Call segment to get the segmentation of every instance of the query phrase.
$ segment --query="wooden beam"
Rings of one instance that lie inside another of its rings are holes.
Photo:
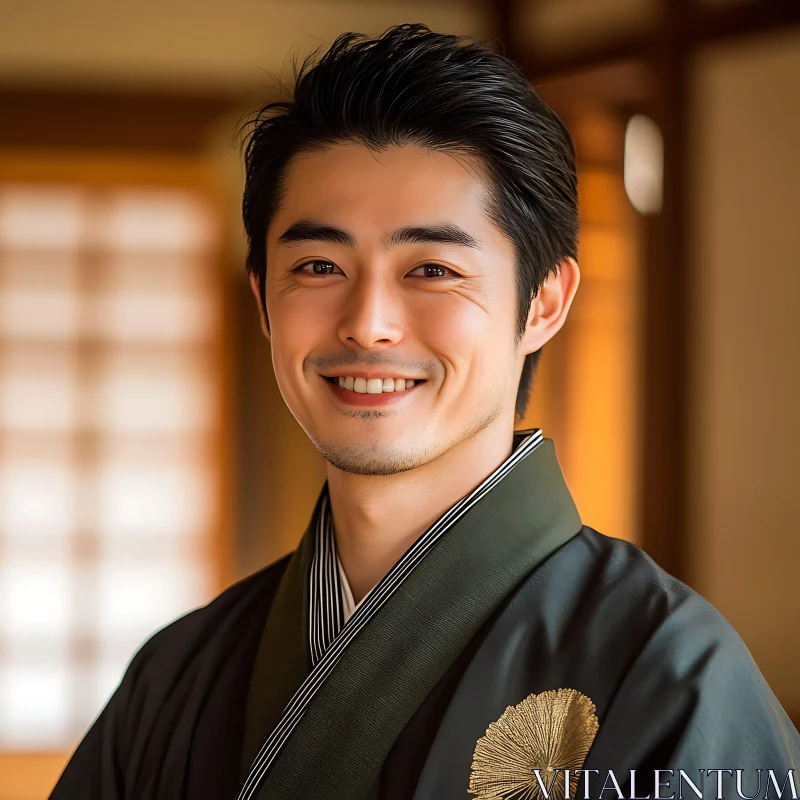
[[[489,17],[489,28],[492,32],[492,36],[499,40],[502,45],[504,54],[513,60],[518,62],[519,48],[515,30],[515,23],[517,4],[517,0],[486,0],[487,13]]]
[[[767,32],[782,28],[800,25],[800,2],[796,0],[757,0],[759,1],[717,9],[694,4],[690,8],[683,38],[689,44],[697,44],[720,40],[731,39]]]
[[[556,58],[539,59],[531,55],[516,59],[528,78],[534,82],[556,76],[569,75],[602,66],[624,61],[638,60],[646,57],[650,40],[634,35],[610,41],[594,44]]]
[[[687,172],[689,92],[688,45],[682,35],[688,10],[688,0],[662,0],[662,11],[667,21],[649,53],[655,88],[649,110],[661,129],[664,142],[663,206],[660,213],[646,218],[645,254],[642,278],[641,319],[642,374],[640,463],[642,467],[640,522],[643,547],[663,568],[680,579],[686,579],[685,546],[687,532],[686,471],[688,445],[686,424],[687,416],[688,345],[691,340],[688,294],[691,286],[687,261]]]
[[[0,87],[0,105],[4,112],[0,135],[0,142],[6,145],[25,146],[57,146],[94,151],[99,148],[142,151],[199,152],[206,144],[209,131],[216,120],[244,106],[242,98],[235,95],[191,95],[149,94],[103,91],[62,91],[13,86]]]
[[[536,87],[542,97],[569,125],[571,119],[596,109],[605,110],[611,109],[620,110],[624,113],[629,109],[641,109],[650,102],[654,91],[652,70],[649,64],[640,59],[629,61],[617,61],[583,72],[556,76],[547,80]]]
[[[648,32],[641,34],[630,34],[608,41],[594,43],[553,58],[541,59],[530,53],[523,55],[518,44],[515,53],[515,58],[529,78],[535,81],[559,75],[570,74],[621,61],[634,59],[651,60],[655,52],[660,52],[666,42],[684,52],[703,43],[733,39],[800,25],[800,2],[796,0],[760,0],[760,1],[720,8],[711,8],[688,2],[681,12],[679,2],[671,3],[662,11],[661,22]]]

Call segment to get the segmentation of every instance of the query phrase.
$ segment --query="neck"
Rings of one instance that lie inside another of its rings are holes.
[[[478,434],[419,467],[405,472],[384,476],[361,475],[344,472],[328,464],[327,471],[330,504],[339,556],[356,604],[381,580],[414,542],[448,509],[488,477],[511,454],[514,423],[498,420]]]

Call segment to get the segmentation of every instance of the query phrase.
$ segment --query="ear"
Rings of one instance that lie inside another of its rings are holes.
[[[256,301],[259,313],[261,328],[264,335],[270,342],[270,334],[267,320],[265,310],[262,303],[258,278],[254,273],[250,273],[249,277],[251,289]]]
[[[557,272],[550,275],[541,287],[532,302],[524,335],[521,344],[521,351],[526,355],[537,351],[561,329],[565,322],[580,282],[580,272],[577,262],[572,257],[561,261]]]

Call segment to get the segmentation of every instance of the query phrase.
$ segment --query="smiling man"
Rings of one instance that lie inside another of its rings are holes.
[[[255,121],[247,146],[244,220],[250,246],[248,269],[281,395],[327,463],[327,478],[297,551],[156,634],[134,658],[120,687],[81,744],[53,793],[53,798],[280,798],[461,800],[555,796],[669,796],[670,770],[706,796],[763,796],[769,769],[786,794],[799,784],[800,739],[737,635],[703,599],[658,568],[640,549],[584,527],[560,471],[553,443],[537,429],[517,431],[540,350],[563,326],[578,286],[576,176],[568,131],[508,60],[477,44],[403,25],[374,40],[346,34],[319,60],[305,63],[290,101],[268,105]]]
[[[338,554],[355,600],[362,598],[444,510],[475,487],[510,455],[517,393],[525,356],[539,349],[563,323],[578,282],[577,264],[567,253],[559,273],[541,287],[521,330],[514,317],[517,293],[514,246],[488,214],[493,199],[476,155],[455,154],[410,143],[376,150],[346,140],[326,148],[297,154],[285,171],[285,190],[266,234],[268,270],[255,269],[250,277],[257,298],[265,280],[266,314],[262,316],[264,332],[270,340],[278,385],[290,409],[330,465],[327,485]]]

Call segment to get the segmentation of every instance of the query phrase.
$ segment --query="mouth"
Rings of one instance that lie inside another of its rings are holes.
[[[319,376],[327,383],[336,399],[350,406],[367,407],[384,406],[394,404],[415,393],[426,384],[427,380],[418,380],[387,378],[383,379],[377,378],[368,379],[362,378],[338,376],[333,377]]]

